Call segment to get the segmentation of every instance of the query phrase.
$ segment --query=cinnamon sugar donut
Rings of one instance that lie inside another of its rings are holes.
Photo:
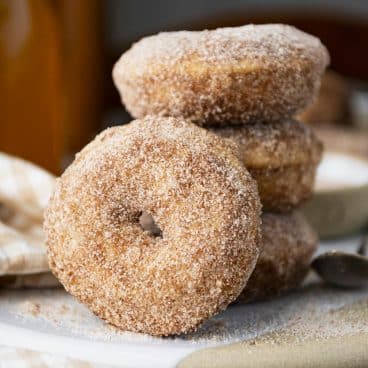
[[[284,212],[296,207],[311,196],[317,167],[322,155],[322,144],[317,138],[310,127],[297,121],[289,119],[274,123],[261,123],[261,122],[234,127],[220,128],[212,128],[211,131],[224,138],[230,139],[238,145],[240,157],[251,174],[257,182],[262,205],[265,211]]]
[[[148,114],[183,117],[200,125],[217,125],[247,123],[253,121],[275,121],[293,116],[304,108],[311,102],[319,88],[321,77],[329,61],[328,52],[318,39],[291,26],[278,24],[266,24],[190,32],[186,31],[162,33],[142,39],[124,53],[114,67],[113,76],[115,84],[128,111],[135,117],[142,117]]]
[[[315,232],[306,221],[302,215],[298,213],[284,214],[276,214],[266,213],[262,215],[262,235],[261,252],[254,271],[251,276],[245,288],[237,300],[242,303],[271,298],[297,287],[301,283],[308,271],[312,256],[317,249],[318,239]]]
[[[121,329],[158,335],[180,334],[193,330],[206,319],[223,309],[239,295],[254,268],[259,253],[258,242],[260,223],[260,204],[256,184],[234,153],[232,147],[216,136],[192,124],[172,118],[147,117],[124,126],[107,129],[81,151],[74,162],[61,177],[46,212],[45,229],[47,234],[48,254],[51,269],[68,291],[86,305],[98,316]],[[138,220],[143,212],[150,214],[161,231],[156,233],[143,230]]]

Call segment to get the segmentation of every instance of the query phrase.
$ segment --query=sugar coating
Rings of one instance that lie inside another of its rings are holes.
[[[283,166],[279,168],[274,168],[248,169],[253,178],[257,182],[263,210],[272,212],[285,213],[299,207],[313,195],[313,190],[316,174],[317,163],[307,163],[297,165]]]
[[[315,232],[300,213],[295,212],[287,214],[280,214],[264,213],[262,216],[262,225],[261,229],[262,235],[261,252],[254,271],[251,276],[245,288],[237,300],[237,302],[248,302],[256,300],[271,298],[286,292],[300,285],[307,273],[309,269],[311,258],[317,248],[318,242],[318,238]]]
[[[141,39],[122,55],[113,69],[113,78],[122,100],[129,112],[135,117],[142,117],[148,114],[183,117],[200,125],[217,125],[247,123],[253,121],[277,121],[294,115],[305,108],[314,98],[319,88],[321,76],[329,62],[329,54],[319,39],[288,25],[277,24],[251,25],[239,27],[193,32],[186,31],[162,33]]]
[[[290,119],[286,119],[279,122],[260,122],[243,125],[218,128],[211,128],[212,132],[236,144],[238,148],[238,154],[252,176],[257,182],[260,196],[263,207],[266,211],[286,212],[298,206],[312,195],[317,167],[321,159],[323,149],[322,144],[315,135],[310,127],[300,122]]]
[[[235,154],[233,147],[217,136],[194,125],[174,118],[148,117],[123,126],[107,129],[81,151],[59,180],[46,213],[45,223],[50,267],[67,290],[90,308],[94,313],[108,322],[124,330],[160,335],[177,334],[193,330],[205,320],[223,309],[239,295],[254,268],[259,253],[260,203],[256,184]],[[161,230],[163,236],[154,236],[139,225],[139,218],[142,212],[150,214]]]
[[[241,159],[248,168],[257,169],[264,168],[269,169],[292,165],[306,164],[313,163],[317,165],[320,161],[322,156],[323,145],[313,132],[312,128],[305,124],[292,119],[285,119],[278,122],[259,122],[238,126],[231,126],[219,128],[211,128],[210,130],[221,137],[229,139],[238,145]]]

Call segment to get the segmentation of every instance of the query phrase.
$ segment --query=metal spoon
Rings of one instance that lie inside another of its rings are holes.
[[[353,254],[340,251],[329,251],[315,258],[312,263],[312,267],[319,275],[323,280],[333,285],[343,287],[355,288],[368,286],[368,257],[366,257],[368,245],[368,237],[366,237],[363,242],[358,251],[358,254]]]
[[[358,250],[358,254],[359,254],[363,256],[367,256],[368,254],[368,236],[365,236],[363,239],[362,243]]]

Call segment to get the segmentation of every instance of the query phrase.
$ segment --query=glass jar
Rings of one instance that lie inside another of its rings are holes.
[[[57,174],[60,169],[63,145],[63,137],[61,133],[63,117],[63,94],[61,80],[62,67],[61,62],[61,41],[57,18],[49,1],[41,0],[0,0],[0,150],[12,154],[28,159]]]

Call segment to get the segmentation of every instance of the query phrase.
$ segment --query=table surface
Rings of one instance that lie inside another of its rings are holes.
[[[319,346],[326,346],[336,339],[347,357],[355,348],[368,334],[368,289],[346,290],[329,287],[320,282],[314,275],[310,275],[306,283],[298,290],[272,301],[252,304],[231,306],[224,312],[207,321],[197,332],[188,335],[169,338],[160,338],[120,331],[106,324],[95,316],[63,290],[26,290],[18,291],[4,290],[0,291],[0,368],[7,359],[12,360],[31,361],[38,358],[46,366],[81,366],[81,361],[89,362],[94,367],[118,366],[123,367],[151,367],[200,366],[213,365],[212,356],[216,358],[216,352],[221,353],[215,360],[223,366],[238,356],[240,366],[256,366],[257,358],[261,367],[268,352],[287,343],[288,349],[283,353],[278,350],[279,358],[287,366],[284,360],[286,355],[291,357],[290,351],[303,350],[297,354],[310,353],[317,346],[310,343],[318,342]],[[323,252],[330,249],[342,249],[354,251],[359,243],[358,237],[344,240],[324,243],[318,252]],[[351,347],[343,342],[357,338],[358,343]],[[244,359],[244,353],[253,355],[251,361]],[[368,361],[368,352],[366,356],[359,357]]]

